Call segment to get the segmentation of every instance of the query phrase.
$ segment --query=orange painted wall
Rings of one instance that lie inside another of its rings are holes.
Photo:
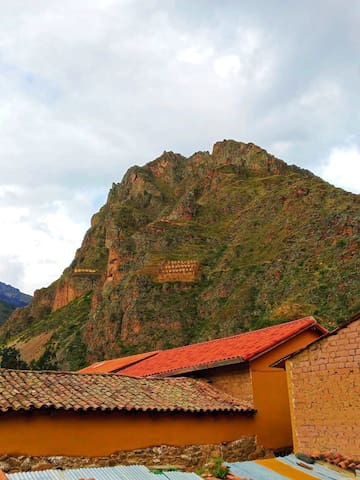
[[[15,412],[0,414],[0,454],[44,456],[50,455],[93,456],[109,455],[115,451],[135,449],[164,444],[175,445],[206,444],[217,443],[239,439],[243,436],[250,436],[255,434],[255,421],[253,416],[247,416],[240,414],[182,414],[106,412],[79,413],[73,412],[47,412],[36,411],[27,413]]]
[[[189,375],[199,378],[205,378],[216,388],[244,401],[250,401],[257,410],[255,421],[258,444],[273,449],[292,446],[292,430],[286,374],[283,369],[269,367],[270,364],[308,344],[320,336],[318,332],[308,330],[272,350],[258,359],[250,362],[250,367],[246,364],[238,364],[214,368],[195,372]]]
[[[291,419],[287,384],[286,373],[283,369],[269,367],[270,364],[292,352],[308,344],[319,337],[319,333],[308,330],[274,349],[258,359],[251,362],[250,367],[253,389],[253,396],[254,406],[257,410],[256,419],[257,443],[268,448],[278,448],[287,447],[292,445],[292,438]]]

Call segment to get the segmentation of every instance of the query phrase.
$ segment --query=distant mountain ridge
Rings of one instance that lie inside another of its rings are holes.
[[[22,307],[27,305],[32,301],[32,296],[24,293],[19,290],[19,289],[7,284],[0,281],[0,300],[1,300],[15,307]]]
[[[27,362],[42,355],[55,360],[61,369],[77,369],[93,361],[183,345],[226,336],[311,315],[331,328],[360,309],[360,197],[332,186],[310,172],[287,164],[254,144],[225,140],[215,144],[211,152],[197,152],[188,158],[174,152],[166,152],[143,167],[135,166],[129,169],[120,183],[113,184],[106,203],[92,218],[90,227],[72,262],[59,279],[48,287],[36,291],[30,305],[16,310],[0,329],[0,340],[18,347]]]
[[[18,289],[2,282],[0,282],[0,324],[4,322],[10,315],[14,309],[19,307],[23,307],[29,304],[32,300],[32,296],[23,293]]]

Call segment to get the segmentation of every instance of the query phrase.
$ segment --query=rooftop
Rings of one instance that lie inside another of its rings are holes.
[[[287,360],[296,356],[300,353],[310,348],[312,345],[320,342],[331,336],[337,335],[342,329],[346,328],[350,325],[355,322],[360,322],[360,311],[358,313],[351,317],[336,328],[331,331],[326,331],[323,335],[307,345],[281,358],[272,364],[271,367],[284,368],[286,360]]]
[[[144,379],[134,378],[112,374],[81,374],[70,372],[26,371],[0,369],[0,412],[17,411],[26,411],[40,409],[51,409],[73,411],[157,411],[168,412],[172,411],[193,412],[222,412],[226,411],[250,413],[255,411],[252,406],[215,389],[206,383],[187,378],[153,379]]]
[[[136,363],[147,358],[157,354],[159,351],[153,351],[125,357],[97,362],[78,371],[78,373],[115,373],[119,370]]]
[[[118,374],[139,377],[144,377],[160,375],[173,375],[227,364],[251,361],[306,330],[315,329],[322,333],[327,333],[326,329],[319,325],[313,317],[306,317],[301,319],[261,329],[232,336],[162,351],[157,354],[138,363],[121,370]]]

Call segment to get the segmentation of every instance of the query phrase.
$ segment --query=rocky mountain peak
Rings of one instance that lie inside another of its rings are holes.
[[[113,184],[106,203],[92,219],[92,223],[73,261],[60,278],[49,287],[39,290],[30,305],[15,312],[0,330],[0,338],[37,358],[42,355],[55,355],[60,368],[75,369],[90,361],[206,340],[310,315],[331,327],[360,309],[359,294],[360,203],[357,196],[335,188],[305,170],[288,165],[254,144],[224,140],[215,144],[211,153],[199,151],[188,158],[174,152],[165,152],[147,165],[130,167],[121,182]]]

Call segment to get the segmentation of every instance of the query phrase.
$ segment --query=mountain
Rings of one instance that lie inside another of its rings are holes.
[[[32,299],[32,296],[23,293],[18,289],[7,284],[0,282],[0,300],[9,304],[15,307],[22,307],[28,305]]]
[[[72,263],[54,284],[35,292],[31,305],[14,312],[0,331],[2,341],[18,347],[26,360],[44,355],[56,359],[60,368],[76,369],[88,362],[149,350],[171,347],[228,335],[312,314],[327,326],[334,326],[360,309],[359,290],[360,197],[331,186],[308,171],[288,165],[254,144],[225,140],[215,144],[211,152],[197,152],[189,158],[166,151],[160,157],[144,166],[130,168],[120,183],[112,185],[106,203],[95,216]]]
[[[15,309],[16,308],[7,303],[0,300],[0,325],[5,322],[5,321]]]
[[[0,325],[4,322],[15,308],[25,306],[31,302],[32,296],[22,293],[19,289],[15,288],[10,285],[0,282]]]

